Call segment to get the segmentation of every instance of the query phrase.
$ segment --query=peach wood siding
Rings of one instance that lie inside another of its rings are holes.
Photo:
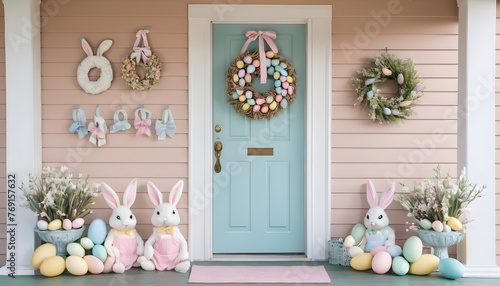
[[[5,72],[5,44],[4,21],[4,13],[3,9],[0,9],[0,187],[0,252],[0,264],[3,265],[6,258],[5,254],[6,250],[6,194],[5,196],[6,176],[6,136],[5,138],[6,130],[6,113]]]

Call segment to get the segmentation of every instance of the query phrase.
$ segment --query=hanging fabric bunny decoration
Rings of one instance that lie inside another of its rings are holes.
[[[105,135],[107,131],[107,128],[105,120],[100,114],[100,109],[97,105],[96,109],[93,122],[89,123],[88,128],[88,129],[91,134],[90,138],[89,139],[90,142],[98,147],[100,147],[106,144],[106,139]]]
[[[87,135],[88,131],[86,124],[86,116],[84,111],[78,104],[73,110],[72,114],[73,116],[73,120],[74,122],[70,125],[69,130],[69,132],[73,133],[77,133],[80,139],[85,137]]]
[[[175,134],[176,129],[175,122],[173,118],[171,110],[167,107],[163,111],[161,120],[157,119],[155,126],[156,133],[158,137],[158,140],[165,140],[167,135],[168,136],[173,139]]]
[[[110,127],[110,133],[113,133],[121,131],[125,131],[131,128],[131,124],[128,121],[128,116],[125,110],[120,107],[118,110],[116,110],[113,116],[113,123]],[[122,119],[120,121],[120,114],[122,115]]]
[[[139,107],[135,112],[134,125],[135,129],[137,129],[136,136],[140,136],[140,135],[144,134],[148,136],[151,136],[151,132],[149,128],[151,124],[151,119],[152,115],[151,111],[143,107]]]

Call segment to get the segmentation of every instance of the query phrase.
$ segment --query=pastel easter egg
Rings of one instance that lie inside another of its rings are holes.
[[[268,75],[274,75],[275,71],[274,67],[269,67],[267,70]]]
[[[287,68],[287,64],[283,62],[282,61],[279,65],[283,68],[285,68],[283,69]]]
[[[278,79],[274,81],[274,86],[277,87],[281,86],[281,81],[279,80],[279,76]]]
[[[282,100],[283,96],[280,94],[278,94],[278,96],[277,94],[275,98],[276,102],[280,103],[279,102]]]
[[[62,223],[62,225],[63,229],[68,230],[72,229],[72,224],[71,220],[67,219],[64,219]]]
[[[79,243],[73,242],[71,243],[69,243],[66,247],[66,249],[69,255],[72,255],[82,257],[85,255],[85,250]]]
[[[288,93],[288,89],[282,89],[281,95],[284,96],[286,96]]]
[[[80,240],[80,245],[85,249],[89,250],[93,248],[94,246],[94,244],[90,238],[86,237],[82,237]]]
[[[440,259],[436,256],[432,254],[422,254],[420,258],[416,261],[410,264],[410,266],[409,273],[413,275],[428,275],[430,274],[437,269]]]
[[[408,273],[410,266],[410,264],[401,256],[397,256],[396,258],[395,256],[392,262],[392,270],[394,273],[395,274],[400,276],[405,275]]]
[[[285,82],[282,83],[282,87],[286,89],[288,89],[289,85],[289,83],[285,81]]]
[[[275,110],[277,107],[278,103],[275,101],[273,101],[269,106],[270,110]]]
[[[374,256],[380,252],[386,252],[387,248],[388,247],[383,245],[381,246],[377,246],[373,247],[370,251],[370,253]]]
[[[434,221],[432,224],[432,229],[437,232],[442,232],[443,230],[443,223],[440,221]]]
[[[271,59],[267,58],[266,59],[266,67],[270,67],[271,65]]]
[[[265,103],[266,100],[263,98],[257,98],[256,100],[256,104],[261,105],[264,103]]]
[[[291,83],[295,82],[294,81],[293,77],[289,76],[286,77],[287,82]]]
[[[249,90],[245,92],[245,97],[248,98],[252,98],[253,94],[253,92]]]
[[[274,99],[272,95],[270,95],[266,97],[266,102],[270,104],[272,102],[273,102]]]
[[[255,72],[256,69],[255,66],[251,65],[249,65],[246,70],[247,73],[251,73]]]
[[[366,86],[374,83],[375,82],[375,78],[370,78],[365,80],[365,84]]]
[[[36,248],[32,255],[31,260],[31,264],[34,269],[39,269],[41,266],[42,262],[46,259],[50,257],[56,256],[56,248],[53,244],[49,243],[45,243]]]
[[[240,69],[238,72],[238,76],[239,78],[243,78],[244,77],[246,73],[244,69]]]
[[[59,256],[54,256],[52,257],[47,258],[41,263],[40,268],[40,272],[43,276],[50,277],[54,277],[62,274],[66,268],[65,259]]]
[[[244,92],[244,90],[242,89],[237,89],[236,91],[238,95],[242,95]]]
[[[247,98],[247,103],[252,106],[255,105],[255,100],[252,98],[248,99]]]
[[[271,61],[271,65],[274,66],[280,65],[278,64],[280,63],[278,59],[272,59]]]
[[[351,231],[351,235],[354,239],[354,245],[358,245],[360,243],[363,238],[365,234],[366,228],[363,224],[358,223],[353,227]]]
[[[246,97],[247,99],[246,95],[240,95],[239,97],[239,101],[242,102],[246,101]]]
[[[410,236],[406,241],[403,246],[403,255],[406,260],[411,263],[412,263],[418,260],[422,254],[423,249],[423,245],[421,239],[417,236]]]
[[[284,69],[280,71],[281,75],[286,76],[288,76],[288,72]]]
[[[286,77],[284,76],[280,76],[280,81],[282,82],[286,82]]]
[[[85,220],[82,218],[77,218],[72,221],[72,228],[75,229],[81,228],[84,224]]]
[[[432,227],[432,222],[431,222],[427,219],[422,219],[424,220],[420,220],[419,223],[422,228],[426,230],[430,230]]]
[[[255,67],[260,67],[260,61],[256,59],[254,61],[253,59],[252,65]]]
[[[365,271],[371,269],[373,257],[370,253],[362,253],[353,257],[352,258],[350,262],[350,266],[354,269],[360,271]]]
[[[398,116],[400,114],[399,110],[395,109],[393,110],[392,108],[391,111],[393,115]]]
[[[245,56],[243,59],[244,63],[248,64],[252,63],[253,59],[252,60],[251,56]]]
[[[368,99],[369,98],[372,98],[374,96],[374,92],[371,90],[369,90],[366,95]]]
[[[447,221],[446,224],[450,226],[451,229],[455,231],[459,231],[463,229],[463,225],[462,224],[458,219],[454,217],[450,217]]]
[[[270,108],[266,105],[265,105],[261,107],[261,112],[263,113],[267,113],[269,109]]]
[[[253,108],[253,112],[257,112],[260,111],[260,107],[261,109],[260,105],[254,105]]]
[[[271,51],[267,51],[265,54],[267,58],[273,58],[275,54],[272,50]]]
[[[390,109],[386,107],[383,108],[383,113],[386,115],[391,115],[391,113],[392,113]]]
[[[384,274],[388,272],[391,268],[392,264],[392,258],[390,254],[386,252],[383,251],[378,253],[373,257],[372,262],[372,269],[375,273],[380,274]]]
[[[280,65],[276,66],[275,67],[275,71],[281,72],[283,69]]]
[[[238,82],[239,81],[239,77],[238,74],[234,74],[233,76],[233,80],[234,82]]]
[[[233,99],[238,99],[239,98],[239,94],[236,92],[235,91],[232,95]]]
[[[244,78],[247,83],[250,83],[252,80],[251,73],[250,75],[249,73],[245,75]]]
[[[288,106],[288,102],[286,98],[283,98],[280,103],[280,105],[282,108],[286,108]]]
[[[400,83],[400,85],[404,83],[404,78],[403,73],[402,75],[401,73],[397,75],[397,81],[399,85]]]
[[[389,76],[392,75],[392,71],[387,68],[383,67],[385,68],[382,68],[382,72],[385,76]]]
[[[422,89],[422,85],[419,83],[415,86],[414,91],[418,92]]]
[[[392,245],[387,247],[387,251],[393,258],[399,256],[400,256],[404,253],[403,252],[402,248],[398,245]]]
[[[281,94],[282,91],[282,87],[276,87],[275,90],[276,94]]]
[[[452,231],[450,226],[446,224],[443,226],[443,232],[451,232]]]
[[[410,96],[412,97],[415,97],[417,94],[417,92],[413,90],[410,92]]]
[[[103,245],[99,244],[97,245],[95,245],[92,249],[92,255],[96,257],[102,261],[104,262],[105,261],[107,257],[107,253],[105,248]]]
[[[62,221],[60,219],[56,219],[52,221],[48,224],[48,225],[47,229],[50,230],[58,230],[62,228]]]
[[[294,87],[292,86],[291,85],[288,89],[288,94],[291,95],[292,95],[294,91]]]
[[[274,79],[279,81],[280,75],[280,73],[276,71],[275,73],[274,71],[273,77]],[[281,86],[281,82],[280,80],[280,84]]]
[[[37,225],[38,229],[44,231],[42,230],[47,230],[48,226],[48,223],[44,220],[39,220],[38,222],[37,220]]]
[[[103,219],[97,218],[92,221],[89,226],[88,231],[87,238],[91,239],[94,244],[103,244],[105,239],[107,235],[107,231],[106,224]]]
[[[82,257],[76,256],[68,256],[66,259],[66,268],[70,274],[77,276],[85,275],[88,271],[88,266],[84,259]]]
[[[244,62],[240,60],[236,62],[236,67],[240,69],[244,67]]]
[[[250,108],[250,104],[246,103],[242,106],[242,110],[245,111],[249,109]]]
[[[410,105],[411,105],[412,101],[402,101],[404,102],[400,102],[399,106],[402,107],[406,107]]]
[[[109,273],[113,272],[113,266],[115,262],[115,257],[108,256],[104,262],[103,261],[104,267],[103,273]]]
[[[243,87],[243,85],[244,87],[246,83],[245,79],[239,79],[238,84]]]
[[[83,257],[83,258],[86,263],[88,267],[88,272],[92,273],[93,274],[99,274],[103,272],[104,270],[104,264],[101,260],[96,257],[92,255],[87,255]]]
[[[465,269],[465,267],[462,263],[457,260],[453,258],[442,258],[439,263],[438,265],[438,269],[441,275],[446,278],[452,280],[458,279],[462,277],[464,273]]]

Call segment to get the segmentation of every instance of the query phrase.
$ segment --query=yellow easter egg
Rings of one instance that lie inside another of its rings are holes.
[[[459,231],[463,229],[463,225],[462,224],[458,219],[454,217],[450,217],[447,221],[446,223],[451,229],[455,231]]]
[[[267,58],[273,58],[275,54],[273,51],[267,51],[265,54]]]
[[[48,224],[48,230],[58,230],[62,228],[62,221],[60,219],[56,219],[52,221]]]
[[[52,257],[46,258],[42,263],[40,267],[40,273],[45,276],[48,277],[52,277],[57,276],[63,273],[65,269],[65,261],[62,257],[58,256],[54,256]]]
[[[428,275],[437,269],[438,265],[439,265],[440,259],[436,256],[432,254],[422,254],[418,260],[410,264],[410,266],[409,273],[415,275]]]
[[[350,264],[352,268],[359,271],[363,271],[371,269],[371,268],[373,257],[370,253],[362,253],[352,258]]]
[[[273,101],[269,106],[270,110],[275,110],[277,106],[277,102],[275,101]]]
[[[88,266],[84,259],[82,257],[76,256],[68,256],[66,259],[66,268],[70,274],[77,276],[84,275],[88,272]]]
[[[238,82],[239,80],[239,76],[236,74],[233,75],[233,80],[234,82]]]
[[[53,244],[49,243],[46,243],[36,248],[32,255],[31,264],[35,269],[39,269],[43,261],[47,258],[51,257],[56,256],[56,248]]]
[[[412,101],[404,101],[400,103],[399,106],[402,107],[406,107],[410,105],[411,105]]]
[[[280,72],[274,72],[273,77],[275,80],[279,79],[281,76]]]
[[[240,95],[239,97],[239,101],[242,102],[244,102],[246,100],[246,96],[244,95]]]
[[[242,107],[243,110],[245,111],[249,109],[250,107],[251,106],[247,103],[245,103]]]
[[[294,80],[293,79],[291,76],[287,76],[286,79],[287,82],[289,83],[293,83]]]
[[[240,69],[244,67],[244,62],[241,60],[237,61],[236,64],[237,68],[238,68]]]

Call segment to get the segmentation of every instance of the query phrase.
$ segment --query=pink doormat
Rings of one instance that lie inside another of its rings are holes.
[[[331,283],[330,277],[323,266],[235,266],[207,266],[193,265],[191,271],[188,283],[250,283],[316,283]]]

